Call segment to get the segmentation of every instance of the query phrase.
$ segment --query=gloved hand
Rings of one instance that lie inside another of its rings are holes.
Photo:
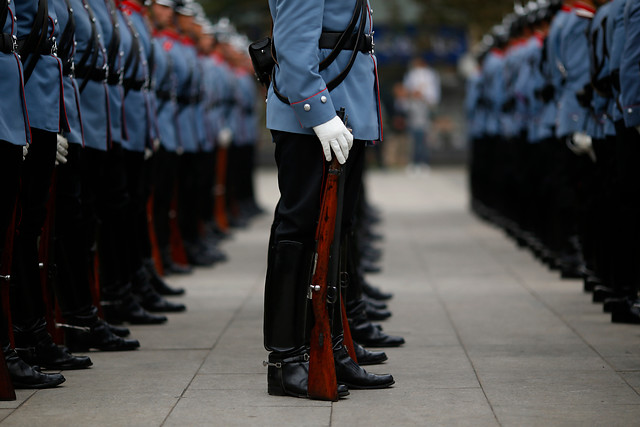
[[[233,138],[233,133],[230,128],[226,127],[225,127],[218,132],[218,142],[221,147],[225,148],[229,146],[230,145]]]
[[[571,137],[567,139],[567,145],[576,155],[580,155],[585,154],[589,155],[592,161],[596,161],[595,153],[593,149],[592,138],[585,133],[581,132],[575,132]]]
[[[353,144],[353,136],[339,117],[335,116],[334,118],[322,124],[312,127],[321,143],[324,154],[327,161],[331,161],[331,150],[335,153],[336,157],[340,164],[344,164],[347,160],[349,151]]]
[[[636,126],[636,129],[639,134],[640,132],[640,126]]]
[[[69,145],[67,139],[61,135],[57,133],[57,145],[56,158],[55,165],[63,164],[67,164],[67,158]]]
[[[27,153],[28,155],[28,151],[30,144],[28,143],[27,142],[25,146],[23,146],[23,162],[26,158]]]

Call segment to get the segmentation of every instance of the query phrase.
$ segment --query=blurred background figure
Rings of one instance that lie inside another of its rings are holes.
[[[428,140],[432,124],[432,117],[440,99],[440,80],[438,75],[422,57],[416,57],[411,62],[407,73],[404,79],[405,97],[401,105],[405,108],[407,126],[412,142],[410,163],[407,168],[408,172],[417,173],[428,170],[429,166]]]

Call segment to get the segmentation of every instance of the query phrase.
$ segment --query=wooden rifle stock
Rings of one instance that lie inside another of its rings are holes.
[[[334,237],[338,199],[339,176],[342,172],[342,167],[334,156],[326,179],[318,224],[316,232],[316,252],[315,267],[311,283],[312,303],[314,318],[314,324],[311,334],[311,340],[309,364],[308,391],[309,397],[316,399],[338,401],[337,386],[329,314],[327,308],[327,300],[329,268],[331,249]]]
[[[224,232],[228,232],[229,228],[229,222],[226,210],[226,181],[228,157],[228,149],[225,147],[218,146],[216,152],[216,178],[214,188],[214,215],[215,221],[219,229]]]

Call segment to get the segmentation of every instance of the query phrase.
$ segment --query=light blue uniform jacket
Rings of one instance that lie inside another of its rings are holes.
[[[69,127],[69,131],[62,132],[69,143],[83,144],[83,131],[80,108],[80,104],[78,87],[74,78],[70,75],[63,75],[64,101]],[[68,24],[69,20],[69,11],[65,0],[52,0],[56,13],[61,36]],[[70,53],[72,57],[75,49],[72,47]],[[70,9],[74,10],[72,4]]]
[[[253,75],[242,71],[236,74],[236,107],[238,111],[236,118],[237,122],[235,126],[236,131],[235,134],[234,143],[239,146],[255,145],[257,136],[257,123],[255,109],[256,94],[255,79]]]
[[[112,0],[89,0],[89,3],[102,30],[101,38],[105,49],[108,49],[112,37],[114,33],[114,28],[118,30],[120,37],[120,52],[116,57],[114,70],[109,71],[113,73],[122,71],[124,60],[130,49],[130,35],[120,16],[113,19],[111,12],[115,6]],[[121,84],[108,85],[109,98],[110,130],[111,141],[120,143],[126,131],[123,122],[124,111],[123,110],[123,104],[124,92]]]
[[[122,141],[122,147],[130,151],[139,152],[144,151],[145,147],[151,147],[151,116],[148,89],[143,87],[141,91],[132,89],[126,92],[124,103],[126,128],[127,132]],[[125,70],[125,79],[133,78],[137,81],[149,81],[148,59],[151,49],[151,38],[142,15],[134,11],[130,13],[126,10],[119,10],[119,15],[123,20],[123,26],[127,28],[128,39],[133,49],[133,35],[124,19],[129,19],[138,40],[139,48],[138,56],[135,56],[128,70]],[[133,76],[136,61],[138,61],[136,75]]]
[[[610,4],[606,4],[598,9],[590,25],[588,39],[589,40],[591,77],[592,81],[597,82],[609,75],[609,59],[605,54],[605,32],[607,16]],[[605,125],[607,121],[607,112],[612,99],[601,94],[594,90],[591,106],[593,119],[587,122],[586,132],[594,139],[603,139],[605,136]]]
[[[80,95],[80,102],[83,125],[85,147],[106,151],[111,141],[110,129],[109,96],[106,81],[97,81],[89,79]],[[77,64],[89,48],[93,45],[91,25],[89,11],[94,12],[86,0],[71,0],[76,24],[75,40],[76,44],[74,58]],[[98,52],[96,68],[106,67],[107,56],[103,44],[102,27],[97,19],[95,23],[97,33],[101,35],[94,47]],[[77,79],[77,84],[82,85],[85,79]]]
[[[177,80],[177,91],[179,99],[176,126],[181,149],[187,152],[193,153],[198,151],[198,144],[195,123],[195,106],[188,101],[194,94],[197,90],[198,73],[196,59],[197,57],[195,49],[192,45],[181,42],[177,42],[178,46],[171,51],[174,61]],[[182,102],[179,101],[183,98]]]
[[[61,61],[54,55],[44,54],[40,58],[25,86],[25,91],[30,127],[51,132],[60,132],[68,129],[64,105]],[[17,39],[25,39],[30,34],[38,7],[38,1],[22,0],[15,2],[15,8],[17,24]],[[59,31],[55,9],[52,1],[48,0],[49,23],[47,36],[59,38]]]
[[[558,104],[562,82],[564,77],[558,67],[558,57],[560,49],[560,44],[562,40],[562,32],[566,22],[571,15],[570,11],[561,10],[555,16],[551,24],[546,43],[547,69],[547,80],[553,87],[555,91],[554,96],[554,101],[546,102],[542,114],[542,126],[548,129],[554,129],[557,125]]]
[[[617,81],[614,85],[613,93],[615,102],[611,103],[611,109],[609,113],[614,123],[623,120],[623,114],[618,105],[620,100],[619,81],[618,75],[620,70],[621,63],[625,42],[624,11],[627,0],[612,0],[607,25],[607,38],[611,37],[611,41],[608,45],[610,56],[609,66],[612,74]],[[610,129],[611,135],[615,135],[615,129]]]
[[[172,94],[173,99],[166,99],[156,98],[156,115],[159,140],[164,149],[170,152],[175,152],[177,148],[177,139],[175,122],[175,118],[177,106],[175,101],[176,85],[176,81],[173,63],[171,61],[170,51],[175,45],[175,41],[166,35],[161,34],[153,38],[153,44],[155,51],[154,81],[156,86],[156,90],[164,92],[168,94]]]
[[[344,107],[348,116],[349,124],[356,139],[373,141],[382,139],[376,58],[373,54],[359,52],[350,73],[342,83],[331,92],[327,91],[327,84],[345,68],[353,51],[343,50],[328,68],[319,72],[319,63],[330,53],[331,49],[319,49],[318,44],[322,31],[341,32],[349,25],[357,0],[318,0],[308,1],[286,0],[268,0],[274,24],[273,37],[279,65],[276,69],[275,78],[279,91],[290,101],[291,105],[285,104],[276,97],[271,86],[268,93],[267,106],[267,127],[270,129],[303,134],[313,134],[312,127],[326,122],[334,117],[338,109]],[[372,12],[367,0],[365,33],[372,33]]]
[[[586,33],[591,19],[573,13],[567,19],[561,32],[560,48],[556,57],[558,69],[563,77],[559,95],[557,119],[556,138],[563,138],[577,132],[585,131],[590,111],[580,105],[576,97],[577,92],[583,89],[590,81],[589,68],[589,51]]]
[[[621,104],[623,110],[625,125],[628,127],[635,127],[640,126],[640,1],[636,0],[627,2],[624,13],[624,22],[626,34],[624,49],[620,66]]]
[[[3,102],[0,102],[0,140],[6,141],[15,145],[24,145],[30,140],[29,121],[27,113],[22,76],[22,65],[16,52],[7,54],[0,52],[0,90]],[[17,28],[14,20],[15,16],[15,2],[13,1],[8,5],[9,9],[6,21],[2,23],[3,33],[16,35]]]

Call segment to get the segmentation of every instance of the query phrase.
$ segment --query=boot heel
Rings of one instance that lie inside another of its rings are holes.
[[[268,372],[267,377],[268,393],[269,395],[278,396],[285,396],[287,395],[282,384],[281,377],[281,369],[279,369],[274,366],[268,366]]]

